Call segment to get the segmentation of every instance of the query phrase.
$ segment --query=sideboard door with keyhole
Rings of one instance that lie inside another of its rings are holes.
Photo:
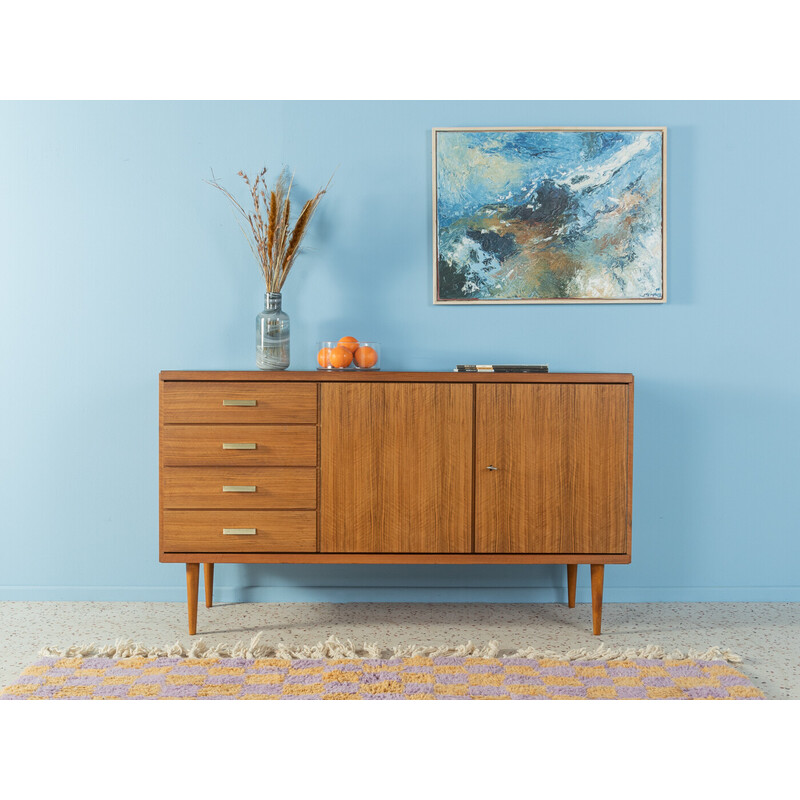
[[[630,528],[630,490],[628,478],[630,391],[629,385],[596,383],[498,384],[476,385],[475,553],[612,554],[627,553]]]

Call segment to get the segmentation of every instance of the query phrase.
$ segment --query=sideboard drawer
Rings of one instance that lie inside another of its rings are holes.
[[[316,470],[312,467],[279,467],[275,468],[255,467],[242,468],[220,467],[166,467],[163,471],[163,508],[171,509],[314,509],[316,505]]]
[[[162,545],[165,552],[316,552],[316,513],[311,511],[195,511],[163,510],[163,523]]]
[[[164,466],[317,466],[317,429],[315,425],[191,425],[164,425],[162,429],[162,454]]]
[[[182,423],[296,423],[316,424],[317,419],[317,386],[310,383],[291,383],[262,384],[254,382],[210,382],[168,381],[163,383],[163,412],[165,424]]]

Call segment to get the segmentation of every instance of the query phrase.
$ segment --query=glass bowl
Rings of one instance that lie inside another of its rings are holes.
[[[338,340],[317,341],[317,369],[335,371],[350,369],[365,370],[380,370],[380,343],[369,341],[350,342],[345,345],[340,345]]]

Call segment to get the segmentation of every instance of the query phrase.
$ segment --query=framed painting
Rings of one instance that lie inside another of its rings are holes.
[[[666,299],[666,128],[576,128],[437,128],[433,130],[434,304],[560,303],[663,303]]]

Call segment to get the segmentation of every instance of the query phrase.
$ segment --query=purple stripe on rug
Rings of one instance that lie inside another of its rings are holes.
[[[562,666],[557,667],[545,667],[540,669],[539,672],[541,675],[565,677],[575,677],[575,672],[572,667]]]
[[[405,684],[406,694],[429,694],[434,692],[434,685],[429,683],[412,683],[410,682]]]
[[[263,696],[280,695],[282,692],[282,684],[250,684],[243,686],[241,696],[254,696],[252,697]]]
[[[350,694],[355,694],[359,692],[360,684],[355,682],[330,681],[324,684],[326,693],[329,694],[337,693]]]
[[[161,696],[167,698],[193,698],[197,697],[200,687],[196,685],[168,685],[163,688]]]
[[[60,691],[63,687],[60,685],[41,685],[33,694],[34,697],[43,697],[50,698],[54,696],[56,692]]]
[[[548,693],[554,696],[559,696],[588,697],[587,689],[582,686],[548,686]]]
[[[323,699],[323,695],[319,693],[315,694],[291,695],[282,695],[280,699],[283,700],[318,700]],[[372,699],[368,697],[367,699]]]
[[[509,695],[510,699],[517,700],[551,700],[552,698],[548,696],[544,695],[538,695],[522,694],[514,693],[513,688],[509,687],[510,688]]]
[[[692,699],[701,699],[724,698],[729,697],[728,692],[721,688],[706,686],[701,687],[695,687],[684,690],[687,696]]]
[[[605,686],[613,686],[614,682],[613,679],[608,677],[593,676],[581,679],[583,684],[588,687]]]
[[[204,666],[187,666],[177,665],[171,670],[170,674],[174,675],[185,676],[208,675],[208,668]],[[109,670],[106,674],[128,674],[130,670],[124,670],[113,672]]]
[[[751,684],[745,677],[737,675],[719,675],[717,678],[720,684],[724,686],[747,686]]]
[[[534,675],[512,674],[505,675],[504,684],[529,685],[544,685],[544,682],[541,677]],[[588,682],[589,679],[585,679],[584,682]]]
[[[127,685],[103,685],[96,688],[94,695],[95,697],[120,698],[127,698],[131,688]],[[194,689],[196,694],[197,687],[190,687]],[[167,695],[165,696],[180,696],[178,695]],[[175,687],[178,688],[190,688],[188,687]],[[163,691],[162,689],[162,694],[167,694]]]
[[[464,685],[468,684],[469,677],[467,673],[456,673],[452,674],[448,673],[437,675],[437,683],[445,685]]]
[[[88,657],[81,660],[80,665],[80,669],[105,669],[109,663],[109,659],[106,657]]]
[[[497,686],[470,686],[468,690],[470,696],[491,697],[505,696],[509,694],[508,690]]]
[[[648,696],[646,690],[642,687],[618,686],[617,689],[617,696],[621,699],[647,699]]]
[[[65,687],[81,687],[102,685],[103,681],[103,678],[98,676],[90,676],[86,677],[72,677],[67,679],[62,686]]]
[[[320,674],[308,674],[310,675],[303,674],[297,675],[287,674],[284,682],[287,684],[303,684],[305,685],[319,683],[320,681]]]
[[[672,678],[664,676],[643,676],[642,680],[643,686],[656,687],[670,687],[675,685]]]
[[[668,666],[664,669],[673,677],[703,677],[705,673],[700,667],[692,666]]]

